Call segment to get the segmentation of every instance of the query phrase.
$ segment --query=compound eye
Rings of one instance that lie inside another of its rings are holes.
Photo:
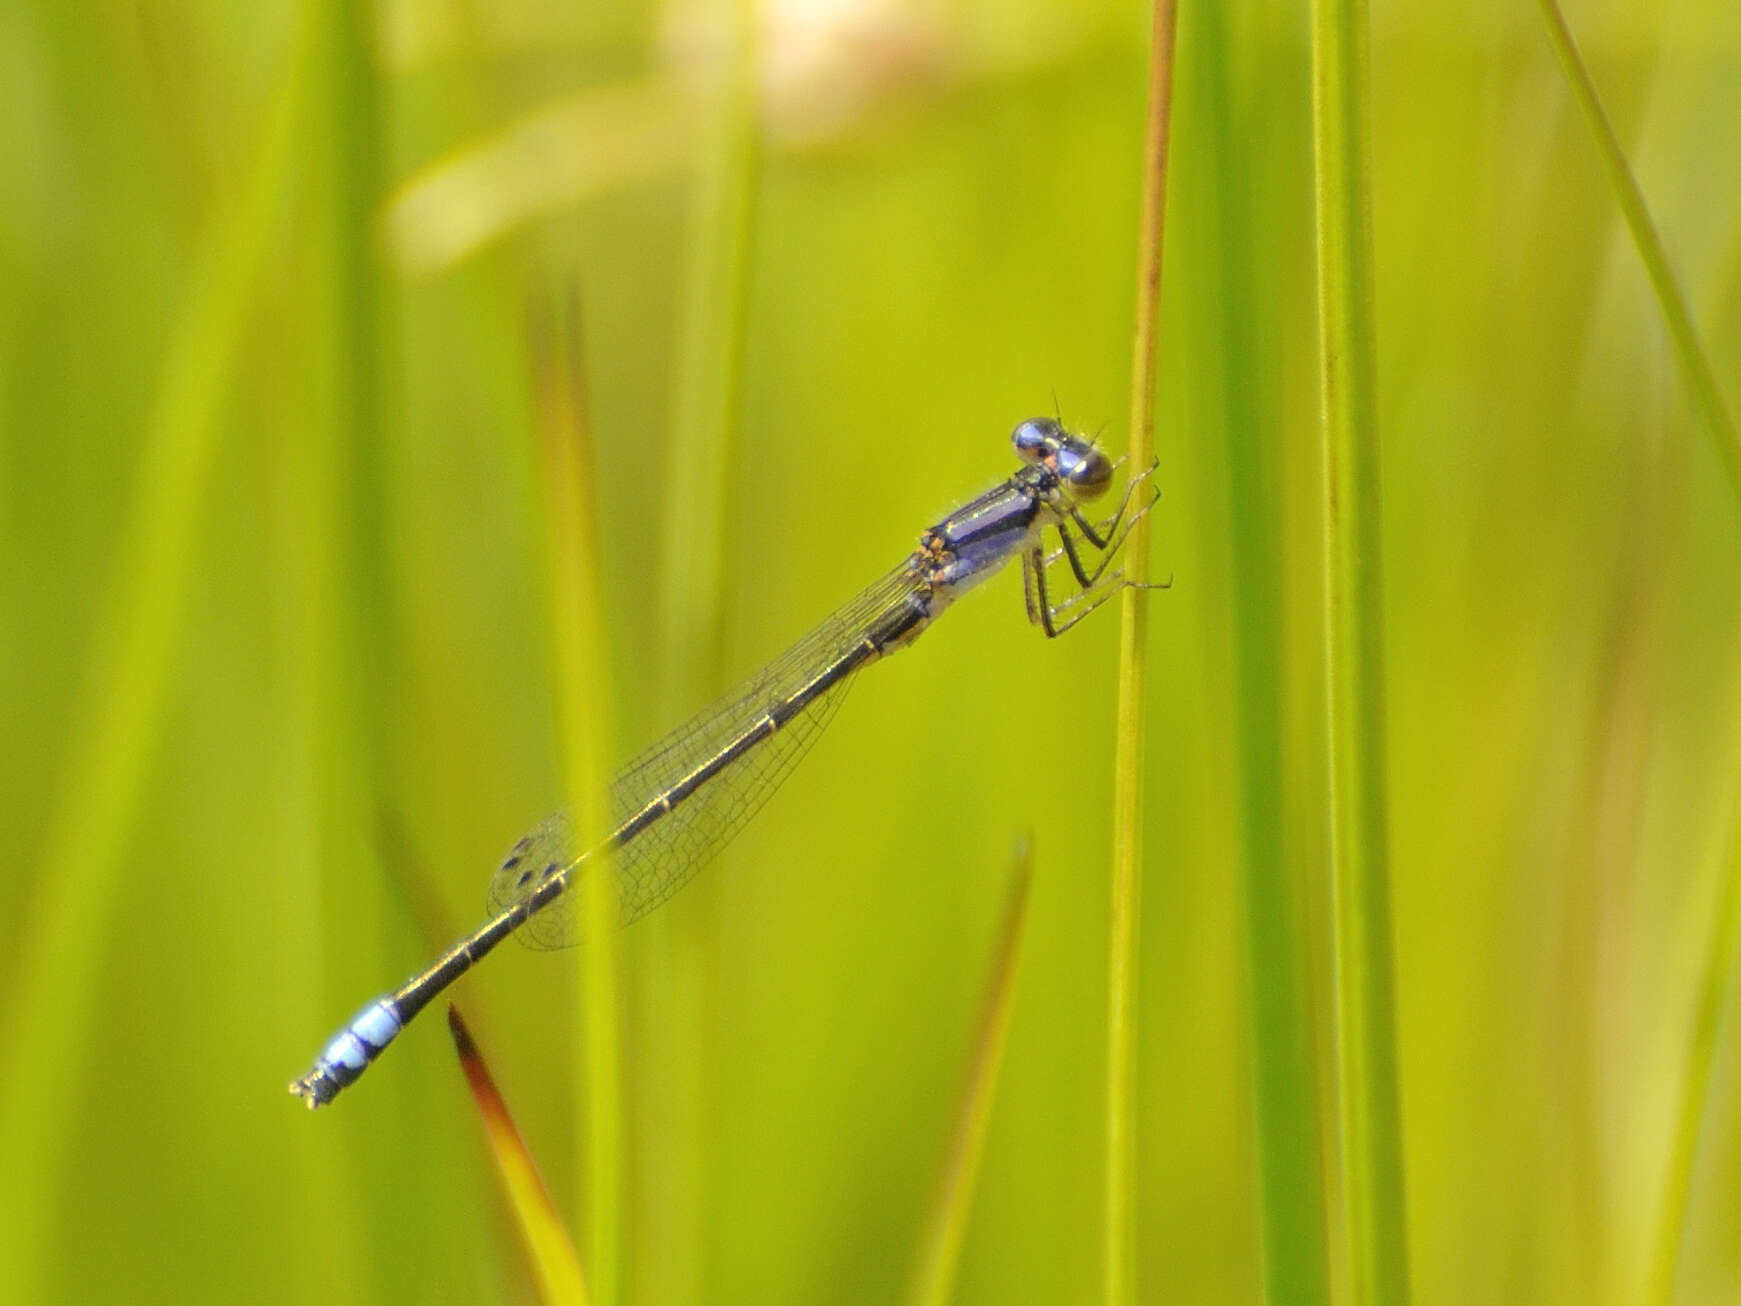
[[[1038,463],[1057,452],[1060,442],[1060,432],[1056,422],[1045,417],[1025,420],[1012,431],[1012,443],[1018,456],[1029,463]]]
[[[1078,456],[1073,465],[1068,468],[1067,477],[1075,497],[1083,499],[1091,499],[1103,493],[1109,486],[1113,473],[1112,463],[1104,453],[1096,448],[1089,448]]]

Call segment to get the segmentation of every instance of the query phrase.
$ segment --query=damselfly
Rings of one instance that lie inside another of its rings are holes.
[[[1159,499],[1152,487],[1132,510],[1133,495],[1154,467],[1132,477],[1114,514],[1092,522],[1080,507],[1107,491],[1117,466],[1092,442],[1071,434],[1058,421],[1040,417],[1017,425],[1011,437],[1022,468],[924,532],[912,554],[739,689],[667,736],[621,771],[610,786],[617,827],[597,848],[577,850],[566,818],[552,817],[516,844],[493,878],[489,895],[494,914],[485,924],[391,994],[369,1003],[323,1050],[309,1073],[289,1085],[312,1108],[325,1104],[356,1079],[429,1002],[511,933],[541,947],[562,947],[574,942],[573,887],[591,858],[614,862],[619,878],[619,911],[624,924],[637,919],[670,897],[747,822],[796,764],[833,714],[857,671],[914,641],[954,599],[1019,557],[1029,620],[1052,638],[1133,583],[1112,565],[1131,528]],[[1047,580],[1061,558],[1076,584],[1071,596],[1054,605]],[[1043,532],[1055,528],[1061,545],[1048,555]]]

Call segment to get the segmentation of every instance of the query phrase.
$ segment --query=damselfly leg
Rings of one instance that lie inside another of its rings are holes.
[[[1153,509],[1160,497],[1158,490],[1148,486],[1140,505],[1126,515],[1135,494],[1157,467],[1154,463],[1129,481],[1115,513],[1098,523],[1091,523],[1074,504],[1067,518],[1056,523],[1062,546],[1048,554],[1036,545],[1024,554],[1022,561],[1025,600],[1030,623],[1039,625],[1050,639],[1062,634],[1118,592],[1128,588],[1167,589],[1170,583],[1135,582],[1124,577],[1122,567],[1106,571],[1118,556],[1133,526]],[[1055,605],[1048,594],[1048,573],[1061,558],[1067,560],[1079,590]],[[1090,565],[1086,563],[1069,527],[1073,520],[1085,543],[1099,554]]]

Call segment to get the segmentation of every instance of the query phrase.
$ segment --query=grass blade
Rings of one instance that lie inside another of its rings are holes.
[[[687,682],[699,677],[715,690],[730,478],[739,409],[759,159],[754,5],[737,0],[719,35],[726,44],[709,132],[704,138],[690,224],[673,409],[669,505],[663,524],[664,554],[662,636],[665,646],[662,691],[663,713],[673,719],[688,706]]]
[[[912,1306],[944,1306],[952,1296],[1007,1040],[1032,876],[1032,847],[1025,839],[1018,849],[1007,897],[1004,919],[980,1015],[972,1059],[959,1102],[945,1165],[940,1172],[908,1298]]]
[[[1741,500],[1741,437],[1729,413],[1685,299],[1676,280],[1642,192],[1627,161],[1557,0],[1539,0],[1551,43],[1577,104],[1589,127],[1634,244],[1650,282],[1694,402],[1716,442],[1718,454],[1733,491]]]
[[[587,411],[578,301],[573,299],[551,334],[540,381],[553,645],[561,752],[575,821],[576,847],[597,849],[609,830],[610,724],[593,454]],[[612,859],[602,850],[590,857],[580,887],[585,945],[577,950],[577,971],[586,1068],[577,1115],[584,1121],[590,1236],[588,1242],[595,1300],[609,1306],[617,1300],[617,1271],[620,1254],[622,1181],[622,1125],[616,881]]]
[[[450,152],[404,183],[389,200],[380,218],[383,238],[396,264],[410,277],[433,277],[448,272],[545,214],[628,184],[659,179],[681,169],[693,133],[692,108],[679,88],[662,81],[637,81],[586,91],[531,110],[487,138]]]
[[[1390,918],[1382,616],[1381,502],[1375,388],[1368,100],[1368,16],[1364,0],[1313,0],[1314,118],[1320,335],[1326,451],[1327,666],[1330,713],[1331,815],[1342,1176],[1351,1299],[1358,1306],[1406,1306],[1410,1296]]]
[[[1283,504],[1284,420],[1274,378],[1281,361],[1262,336],[1271,291],[1265,257],[1273,211],[1253,145],[1264,129],[1234,90],[1253,53],[1234,39],[1230,17],[1222,6],[1208,5],[1194,15],[1212,182],[1205,190],[1217,256],[1210,262],[1204,339],[1219,342],[1219,384],[1225,447],[1233,692],[1241,885],[1239,908],[1244,922],[1263,1289],[1266,1301],[1289,1306],[1323,1306],[1331,1296],[1318,1061],[1314,1054],[1313,1003],[1301,877],[1290,872],[1285,826],[1286,578]]]
[[[1103,1257],[1103,1295],[1108,1306],[1134,1301],[1133,1229],[1135,1124],[1132,1105],[1141,855],[1142,724],[1145,706],[1146,594],[1133,588],[1123,595],[1119,636],[1109,957]],[[1172,0],[1157,0],[1153,10],[1139,241],[1128,465],[1139,470],[1152,462],[1158,334],[1176,11]],[[1148,524],[1138,517],[1127,543],[1124,566],[1129,579],[1140,584],[1147,579]]]
[[[456,1006],[448,1005],[448,1022],[460,1063],[476,1101],[506,1194],[522,1233],[545,1301],[554,1306],[587,1306],[588,1300],[580,1261],[558,1211],[496,1085]]]
[[[195,263],[187,299],[170,335],[151,413],[143,434],[136,489],[104,618],[96,624],[82,714],[36,876],[39,887],[10,970],[11,986],[0,1052],[8,1061],[0,1082],[0,1188],[9,1217],[0,1223],[0,1280],[20,1300],[37,1300],[64,1171],[58,1161],[90,1042],[88,1030],[100,959],[124,863],[123,849],[155,742],[195,561],[194,538],[223,429],[219,412],[235,363],[242,325],[284,198],[293,150],[306,109],[310,35],[303,29],[286,59],[282,81],[269,101],[252,169],[221,205]]]
[[[688,95],[700,111],[682,276],[661,540],[657,718],[677,721],[720,690],[723,594],[727,578],[727,533],[736,494],[744,352],[761,173],[761,108],[757,6],[749,0],[736,0],[697,20],[709,31],[710,57],[698,64]],[[638,1096],[658,1125],[640,1135],[648,1199],[633,1274],[647,1301],[693,1301],[701,1295],[708,1181],[705,1151],[713,1059],[705,1054],[708,976],[716,963],[705,888],[700,914],[662,916],[654,929],[662,961],[636,977],[649,1016],[638,1048]]]
[[[1540,0],[1540,8],[1554,52],[1593,138],[1634,245],[1650,283],[1695,406],[1713,440],[1732,491],[1741,502],[1741,440],[1645,200],[1557,0]],[[1673,1300],[1694,1172],[1709,1101],[1709,1091],[1723,1010],[1741,959],[1737,943],[1737,915],[1741,913],[1741,834],[1739,830],[1720,883],[1719,901],[1698,985],[1693,1031],[1644,1296],[1649,1306],[1666,1306]]]
[[[1699,984],[1687,1065],[1673,1131],[1671,1147],[1643,1301],[1649,1306],[1670,1306],[1675,1297],[1694,1174],[1707,1119],[1711,1082],[1733,976],[1741,963],[1741,838],[1737,839],[1723,877]]]

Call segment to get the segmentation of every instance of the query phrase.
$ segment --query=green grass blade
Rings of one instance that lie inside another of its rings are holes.
[[[265,472],[276,492],[272,497],[273,595],[285,656],[277,701],[282,705],[283,745],[272,757],[282,804],[277,813],[282,884],[274,941],[283,949],[280,974],[286,1003],[315,999],[330,1023],[326,963],[375,933],[379,900],[358,889],[359,872],[377,869],[353,854],[368,846],[381,785],[383,666],[393,647],[384,559],[380,299],[371,217],[381,191],[379,88],[366,19],[354,6],[317,1],[302,7],[310,33],[308,108],[290,167],[296,186],[274,255],[294,275],[262,286],[275,317],[286,322],[296,400],[269,418]],[[331,1244],[332,1255],[311,1260],[307,1293],[343,1291],[368,1264],[366,1183],[334,1127],[321,1127],[300,1146],[285,1178],[298,1203],[297,1226],[311,1245]],[[295,1007],[299,1026],[309,1014]]]
[[[61,1192],[59,1159],[90,1045],[89,1026],[100,958],[124,865],[124,848],[155,742],[195,561],[195,535],[223,430],[219,412],[233,372],[243,318],[272,240],[306,103],[308,43],[304,32],[286,61],[284,79],[271,97],[249,174],[221,204],[195,262],[185,305],[170,334],[153,406],[142,437],[136,489],[104,618],[97,623],[82,712],[37,873],[38,890],[11,966],[12,984],[0,1050],[8,1065],[0,1080],[0,1186],[8,1216],[0,1225],[0,1280],[18,1300],[40,1300],[49,1227]]]
[[[581,1263],[563,1220],[549,1194],[531,1152],[514,1121],[482,1055],[455,1006],[448,1005],[448,1023],[457,1054],[476,1103],[514,1219],[521,1231],[544,1300],[551,1306],[587,1306],[588,1300]]]
[[[1694,1174],[1707,1121],[1713,1072],[1730,991],[1730,979],[1741,965],[1741,839],[1737,839],[1723,877],[1699,985],[1687,1066],[1680,1097],[1644,1296],[1646,1306],[1669,1306],[1674,1301]]]
[[[1134,1146],[1133,1067],[1141,876],[1141,795],[1147,613],[1145,592],[1133,588],[1123,595],[1119,635],[1109,955],[1102,1279],[1106,1306],[1120,1306],[1134,1300]],[[1173,78],[1175,7],[1171,0],[1155,0],[1152,23],[1131,389],[1129,466],[1140,470],[1152,462],[1163,239]],[[1139,584],[1147,579],[1148,529],[1146,519],[1138,518],[1126,544],[1124,566],[1128,578]]]
[[[1260,1230],[1265,1300],[1281,1306],[1324,1306],[1330,1295],[1324,1149],[1312,1017],[1312,994],[1300,877],[1290,873],[1285,834],[1285,597],[1282,414],[1273,377],[1280,367],[1279,351],[1266,348],[1262,326],[1270,310],[1263,250],[1275,241],[1264,228],[1274,222],[1252,141],[1262,131],[1233,89],[1252,53],[1235,41],[1226,9],[1209,4],[1195,14],[1208,155],[1214,168],[1206,194],[1216,251],[1206,295],[1207,340],[1219,342],[1219,400],[1223,414],[1232,616],[1230,645],[1236,734],[1241,912],[1244,918]]]
[[[622,188],[665,178],[684,167],[695,131],[693,106],[678,87],[663,79],[638,79],[584,90],[532,108],[486,136],[452,149],[403,182],[380,212],[380,229],[392,261],[408,278],[435,278],[461,267],[548,214]]]
[[[579,848],[596,848],[608,833],[611,735],[594,458],[587,410],[579,305],[574,302],[551,334],[541,385],[551,616],[561,750]],[[595,852],[579,885],[585,945],[576,950],[576,972],[586,1065],[576,1117],[584,1120],[585,1165],[593,1301],[614,1306],[619,1293],[623,1147],[616,883],[611,857]]]
[[[663,715],[674,720],[693,703],[690,692],[698,678],[709,693],[716,689],[727,516],[730,504],[730,472],[739,417],[744,342],[759,165],[754,5],[737,0],[726,33],[729,52],[717,74],[723,79],[704,139],[690,224],[674,397],[662,577]]]
[[[1552,45],[1574,97],[1588,125],[1636,249],[1648,277],[1694,402],[1717,444],[1717,451],[1733,491],[1741,500],[1741,435],[1728,411],[1687,302],[1670,267],[1666,253],[1638,183],[1625,156],[1557,0],[1539,0]]]
[[[315,294],[323,317],[316,338],[328,343],[325,360],[333,372],[341,474],[350,482],[337,542],[348,556],[338,581],[348,612],[344,661],[355,680],[342,705],[351,745],[361,751],[369,784],[381,785],[380,760],[388,730],[382,711],[395,632],[387,567],[387,400],[383,342],[387,329],[387,292],[375,230],[375,216],[386,187],[384,92],[374,59],[373,30],[367,11],[348,4],[325,5],[326,48],[322,58],[321,113],[312,144],[330,178],[331,196],[322,220],[326,271]]]
[[[943,1306],[951,1299],[1006,1047],[1031,886],[1033,862],[1032,845],[1025,840],[1017,851],[1003,922],[980,1015],[971,1064],[960,1098],[945,1165],[940,1173],[908,1297],[911,1306]]]
[[[1741,440],[1645,200],[1557,0],[1540,0],[1540,8],[1554,52],[1593,138],[1635,248],[1646,273],[1691,395],[1715,446],[1732,491],[1741,501]],[[1718,910],[1701,968],[1692,1041],[1679,1104],[1644,1298],[1652,1306],[1667,1306],[1673,1300],[1695,1166],[1705,1121],[1721,1015],[1741,957],[1736,945],[1736,918],[1741,909],[1741,834],[1722,875]]]
[[[1314,0],[1312,22],[1319,313],[1326,456],[1327,653],[1330,730],[1332,869],[1336,929],[1335,964],[1343,1199],[1349,1252],[1350,1298],[1357,1306],[1406,1306],[1410,1296],[1389,892],[1382,600],[1381,502],[1375,384],[1368,106],[1368,15],[1364,0]]]
[[[738,0],[702,20],[718,32],[718,56],[689,95],[697,114],[696,173],[689,204],[664,492],[659,584],[658,722],[679,721],[720,690],[723,596],[727,578],[728,530],[736,494],[744,351],[761,175],[759,56],[756,4]],[[636,978],[651,1018],[637,1051],[649,1113],[659,1112],[659,1126],[641,1133],[642,1169],[651,1198],[633,1274],[646,1300],[695,1300],[701,1293],[709,1179],[704,1149],[714,1077],[705,1051],[707,978],[717,964],[705,887],[700,914],[661,916],[651,929],[660,942],[661,963]]]

